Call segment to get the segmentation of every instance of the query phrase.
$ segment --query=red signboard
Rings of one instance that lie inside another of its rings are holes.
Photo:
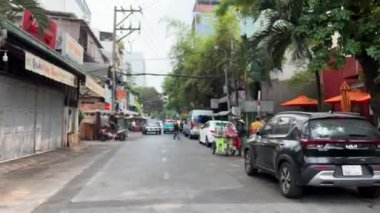
[[[118,89],[116,92],[116,98],[118,101],[123,100],[126,98],[126,91],[123,89]]]
[[[53,49],[55,49],[56,45],[57,25],[54,21],[50,20],[49,26],[48,27],[43,34],[40,31],[38,24],[32,14],[27,10],[25,10],[24,15],[22,27],[22,29],[37,39],[41,41]]]

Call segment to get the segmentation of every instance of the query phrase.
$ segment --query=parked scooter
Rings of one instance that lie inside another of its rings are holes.
[[[107,124],[103,127],[102,127],[99,133],[99,138],[101,141],[114,140],[125,141],[127,136],[127,129],[121,129],[115,132],[111,131],[111,129],[109,125]]]

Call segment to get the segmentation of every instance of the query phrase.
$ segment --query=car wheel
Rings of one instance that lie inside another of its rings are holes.
[[[206,138],[205,143],[206,147],[210,147],[210,145],[207,135]]]
[[[361,197],[368,198],[376,198],[380,196],[380,187],[370,186],[372,187],[357,187],[357,189]]]
[[[189,139],[193,139],[193,137],[190,133],[189,138]]]
[[[245,173],[249,176],[253,176],[257,175],[259,171],[255,167],[255,159],[252,155],[250,150],[247,150],[244,154],[244,161]]]
[[[279,171],[279,183],[280,189],[283,195],[288,198],[296,198],[301,196],[302,194],[302,186],[297,185],[297,174],[295,169],[290,163],[286,162],[285,162],[281,164]]]

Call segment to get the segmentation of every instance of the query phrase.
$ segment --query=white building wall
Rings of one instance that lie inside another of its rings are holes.
[[[63,12],[74,13],[77,17],[77,18],[85,20],[87,22],[91,22],[91,13],[89,9],[85,0],[39,0],[43,7],[48,10],[53,11],[58,11]]]
[[[123,64],[129,63],[131,66],[132,73],[146,73],[146,68],[145,61],[144,57],[142,53],[135,52],[133,53],[129,53],[125,55],[125,63]],[[137,86],[146,87],[147,85],[147,83],[146,76],[142,75],[140,76],[134,76],[134,81]]]

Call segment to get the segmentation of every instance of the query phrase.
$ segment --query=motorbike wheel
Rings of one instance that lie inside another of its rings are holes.
[[[104,135],[100,135],[99,137],[100,141],[105,142],[107,139],[108,138]]]
[[[120,135],[118,136],[120,141],[125,141],[126,140],[126,136],[125,133],[120,133],[122,134],[118,134]]]
[[[225,156],[229,156],[230,152],[229,154],[230,151],[230,148],[228,144],[227,145],[225,153]]]
[[[212,143],[212,154],[215,155],[216,153],[216,143]]]

